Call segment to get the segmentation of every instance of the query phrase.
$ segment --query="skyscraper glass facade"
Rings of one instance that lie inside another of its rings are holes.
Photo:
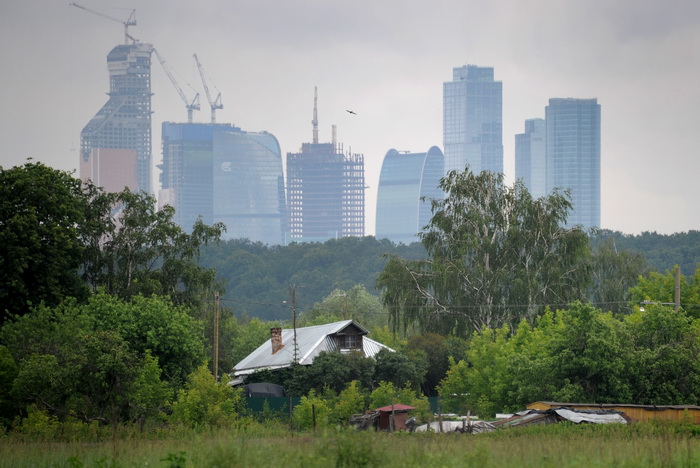
[[[478,67],[474,65],[467,65],[453,69],[453,81],[443,83],[443,138],[445,162],[445,172],[452,170],[464,170],[467,164],[475,174],[486,170],[493,172],[503,172],[502,115],[502,83],[494,80],[494,69],[489,67]]]
[[[529,119],[525,121],[525,133],[515,135],[515,159],[516,179],[522,180],[527,189],[533,197],[538,198],[547,194],[546,187],[546,168],[545,119]]]
[[[568,226],[580,225],[586,228],[600,227],[601,185],[601,144],[600,140],[601,122],[601,108],[596,99],[552,98],[545,110],[546,135],[547,192],[557,188],[570,190],[573,206],[573,210],[568,219]]]
[[[129,45],[121,45],[114,47],[107,57],[109,73],[110,89],[108,101],[81,131],[81,179],[99,179],[99,186],[127,188],[152,193],[151,180],[152,147],[151,134],[151,62],[152,44],[136,43]],[[124,157],[122,170],[114,171],[114,165],[120,163],[112,158],[109,165],[102,165],[92,159],[102,159],[106,153],[100,153],[102,149],[132,150],[122,153]]]
[[[437,187],[444,172],[444,155],[438,147],[433,146],[426,153],[401,153],[394,149],[389,150],[384,158],[380,175],[377,196],[376,223],[375,235],[378,239],[386,238],[396,243],[408,244],[419,241],[417,235],[430,220],[432,215],[430,199],[443,199],[443,192]],[[420,199],[425,196],[425,201]]]
[[[246,238],[252,241],[273,245],[282,244],[286,217],[281,153],[278,141],[273,135],[265,132],[246,132],[229,124],[190,124],[165,122],[163,126],[163,159],[161,178],[161,201],[175,206],[175,221],[188,232],[199,217],[207,224],[223,222],[228,230],[222,235],[222,239]]]
[[[283,244],[286,221],[286,210],[281,152],[278,141],[272,134],[265,132],[255,133],[242,131],[235,128],[214,132],[214,163],[213,182],[214,186],[213,217],[214,222],[223,222],[228,228],[222,239],[244,238],[270,245]]]

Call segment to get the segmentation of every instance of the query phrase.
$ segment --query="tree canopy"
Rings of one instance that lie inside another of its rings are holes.
[[[393,256],[380,275],[377,284],[383,291],[383,301],[390,310],[394,326],[417,325],[420,330],[460,336],[487,328],[498,328],[505,323],[514,326],[523,318],[533,318],[548,304],[563,304],[583,297],[587,285],[589,245],[586,233],[578,228],[563,228],[572,206],[566,193],[555,192],[545,197],[533,199],[522,183],[517,181],[512,187],[505,186],[503,175],[484,171],[478,175],[467,170],[463,172],[451,171],[439,184],[445,195],[444,199],[432,200],[433,217],[420,236],[429,258],[413,262]]]
[[[57,305],[63,298],[70,297],[86,298],[87,288],[77,272],[83,260],[84,246],[81,241],[85,217],[90,208],[83,185],[68,173],[50,168],[40,163],[27,162],[24,166],[7,169],[0,168],[0,305],[3,320],[9,314],[25,314],[31,306],[43,302],[50,305]]]

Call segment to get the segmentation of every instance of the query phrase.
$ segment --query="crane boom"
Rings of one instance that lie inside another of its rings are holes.
[[[125,45],[128,45],[130,39],[132,43],[136,43],[137,39],[133,38],[128,32],[128,27],[137,25],[135,14],[136,9],[133,9],[129,17],[125,22],[119,19],[91,9],[78,4],[73,2],[68,5],[73,6],[102,17],[113,21],[118,22],[124,25],[125,41]]]
[[[224,108],[221,102],[221,93],[219,92],[216,99],[212,100],[203,69],[196,54],[193,54],[193,56],[197,65],[199,72],[203,85],[207,99],[210,105],[211,113],[211,123],[215,123],[215,110]]]
[[[186,96],[184,92],[177,82],[177,81],[169,69],[166,65],[166,61],[157,50],[158,49],[153,48],[153,52],[154,51],[166,74],[178,92],[181,98],[185,104],[187,111],[188,119],[188,123],[192,123],[194,110],[200,110],[199,93],[196,93],[194,99],[190,102]]]

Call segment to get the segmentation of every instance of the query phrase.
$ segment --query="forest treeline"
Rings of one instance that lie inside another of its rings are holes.
[[[380,296],[376,281],[391,256],[414,260],[426,257],[426,250],[419,240],[409,245],[395,244],[387,239],[377,239],[371,236],[360,238],[345,238],[329,240],[323,243],[302,243],[285,246],[269,246],[246,240],[231,240],[205,246],[202,251],[200,262],[203,267],[214,269],[222,285],[225,304],[238,316],[257,317],[264,320],[290,320],[289,309],[283,303],[290,300],[289,285],[296,285],[299,308],[306,309],[321,301],[335,289],[346,290],[360,284],[371,294]],[[636,275],[654,271],[662,273],[679,265],[684,276],[692,276],[700,263],[700,230],[665,235],[653,232],[631,235],[609,230],[599,230],[588,234],[593,250],[605,244],[616,250],[639,254],[645,260]]]

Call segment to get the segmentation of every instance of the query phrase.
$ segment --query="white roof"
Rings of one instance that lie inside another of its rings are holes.
[[[361,326],[351,320],[347,320],[328,324],[301,328],[296,328],[297,362],[303,365],[310,365],[318,354],[324,351],[337,351],[337,345],[331,336],[339,333],[352,324],[361,331],[362,337],[363,352],[366,357],[373,357],[382,349],[394,350],[382,344],[367,337],[368,331]],[[231,376],[241,376],[250,374],[258,370],[283,368],[291,365],[294,360],[294,329],[283,329],[281,335],[283,347],[272,355],[272,343],[269,339],[236,365]]]

